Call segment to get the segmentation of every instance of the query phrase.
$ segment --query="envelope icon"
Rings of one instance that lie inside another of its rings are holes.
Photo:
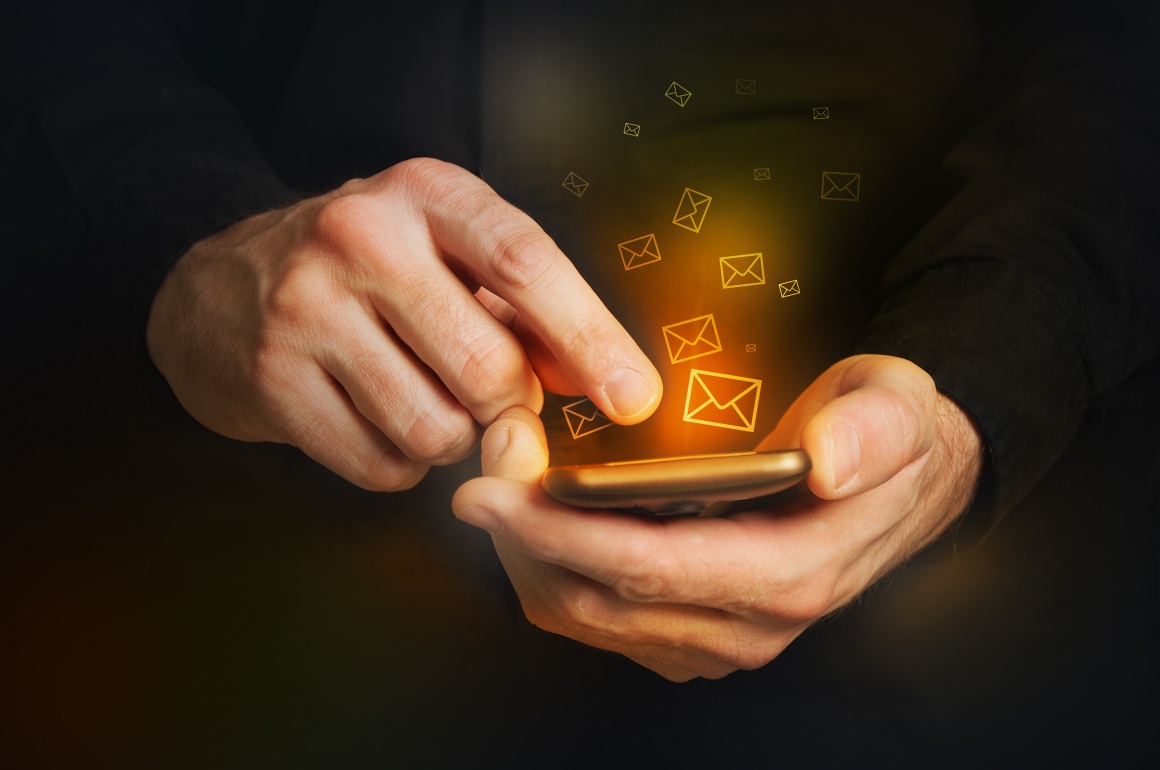
[[[637,124],[625,122],[623,132],[627,136],[639,137],[641,126]]]
[[[829,107],[812,107],[812,116],[814,120],[820,120],[829,119],[830,117]]]
[[[618,244],[625,270],[631,270],[661,260],[661,257],[654,234],[649,234]]]
[[[789,281],[783,282],[778,284],[778,288],[782,299],[800,294],[799,284],[797,278]]]
[[[578,175],[573,172],[569,172],[563,183],[563,186],[578,197],[582,196],[589,185],[589,183]]]
[[[746,353],[753,353],[757,352],[757,345],[754,343],[747,343],[746,346]]]
[[[767,181],[771,179],[771,175],[770,168],[755,168],[753,171],[755,181]]]
[[[585,398],[562,407],[572,438],[578,439],[613,425],[613,424],[589,399]]]
[[[693,369],[690,376],[683,418],[686,422],[750,432],[754,432],[759,401],[761,381],[744,377]]]
[[[699,233],[704,221],[707,211],[712,200],[711,196],[685,187],[673,220],[674,224],[689,230],[695,233]]]
[[[850,201],[855,202],[859,200],[860,194],[860,173],[823,171],[822,175],[821,200]]]
[[[690,91],[674,81],[665,92],[665,96],[680,106],[684,107],[692,95]]]
[[[722,348],[713,315],[709,314],[662,327],[671,363],[676,364],[721,351]]]
[[[765,285],[763,258],[761,253],[749,254],[721,257],[720,264],[722,284],[722,288],[732,288]]]
[[[735,90],[735,94],[755,95],[756,91],[756,81],[751,79],[736,79]]]

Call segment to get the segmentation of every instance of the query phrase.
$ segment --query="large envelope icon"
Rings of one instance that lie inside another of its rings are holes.
[[[702,226],[709,206],[712,200],[711,196],[685,187],[672,223],[698,234]]]
[[[800,294],[800,288],[797,278],[786,282],[779,283],[778,286],[781,298],[786,298]]]
[[[590,183],[583,179],[573,172],[569,172],[563,183],[564,187],[573,193],[578,197],[582,196]]]
[[[761,380],[694,369],[690,374],[683,420],[688,422],[750,432],[755,430]]]
[[[674,81],[665,92],[665,96],[682,107],[685,106],[692,94],[690,91]]]
[[[736,79],[735,90],[737,94],[755,95],[756,91],[756,81],[751,79]]]
[[[860,173],[822,171],[821,199],[825,200],[846,201],[858,202],[860,195]]]
[[[812,107],[812,115],[814,120],[818,120],[829,119],[830,117],[829,107]]]
[[[761,253],[720,257],[722,288],[732,288],[761,285],[765,285],[763,258]]]
[[[754,181],[767,181],[771,179],[771,173],[770,168],[766,167],[767,168],[754,168]]]
[[[627,136],[639,137],[641,127],[639,124],[629,123],[625,122],[623,132]]]
[[[589,399],[585,398],[562,407],[572,438],[577,439],[608,427],[613,424]]]
[[[713,314],[706,315],[662,327],[671,363],[676,364],[721,351],[722,349]]]
[[[649,234],[635,239],[618,244],[625,270],[631,270],[661,260],[661,257],[654,234]]]

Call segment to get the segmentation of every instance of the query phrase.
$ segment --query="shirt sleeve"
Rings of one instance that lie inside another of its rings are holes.
[[[143,332],[151,299],[170,265],[196,241],[254,213],[287,204],[299,197],[268,168],[237,111],[224,96],[200,82],[184,63],[162,17],[149,4],[100,0],[73,2],[20,2],[0,33],[3,67],[2,84],[11,108],[1,121],[10,151],[24,153],[13,188],[37,191],[15,204],[27,208],[29,216],[14,225],[19,243],[32,245],[16,255],[16,259],[36,259],[39,253],[69,250],[69,292],[57,297],[81,320],[76,333],[84,340],[78,347],[100,356],[107,372],[123,366],[126,382],[140,377],[149,366]],[[46,208],[67,209],[80,234],[57,232],[37,217]]]
[[[1007,99],[959,141],[946,160],[945,171],[958,182],[957,193],[895,258],[884,278],[885,299],[860,351],[898,355],[916,362],[933,376],[940,389],[966,408],[985,437],[990,465],[972,511],[964,521],[963,538],[975,541],[1038,482],[1072,439],[1089,403],[1160,352],[1160,306],[1155,296],[1160,280],[1160,79],[1146,28],[1128,30],[1105,24],[1067,31],[1030,61]],[[1156,37],[1156,13],[1135,18]]]

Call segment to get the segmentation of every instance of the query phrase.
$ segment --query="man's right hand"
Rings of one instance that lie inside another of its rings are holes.
[[[369,179],[352,180],[334,192],[279,210],[251,217],[195,244],[173,267],[153,301],[147,329],[148,351],[185,408],[204,425],[231,438],[291,443],[358,486],[392,491],[415,485],[431,465],[451,463],[471,453],[485,424],[513,405],[542,408],[542,385],[560,393],[584,393],[615,422],[632,425],[652,414],[661,399],[661,383],[657,371],[549,237],[530,218],[504,201],[482,181],[456,166],[426,159],[403,162]]]

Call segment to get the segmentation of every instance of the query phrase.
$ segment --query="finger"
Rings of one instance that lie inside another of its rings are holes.
[[[718,679],[740,668],[755,668],[768,662],[788,644],[777,631],[772,634],[722,612],[678,605],[638,605],[624,600],[606,587],[554,565],[537,562],[497,540],[496,550],[517,591],[528,619],[538,627],[602,649],[617,652],[672,681],[685,681],[697,677]]]
[[[505,408],[519,403],[537,411],[543,405],[542,389],[520,342],[513,332],[488,311],[447,265],[430,241],[404,239],[393,246],[410,257],[405,260],[388,260],[382,264],[383,284],[371,290],[375,308],[401,340],[434,372],[456,398],[480,423],[488,424]]]
[[[809,453],[813,466],[808,479],[810,490],[826,500],[851,496],[880,485],[930,448],[935,437],[937,393],[933,381],[921,368],[902,358],[865,354],[842,360],[818,377],[785,413],[774,432],[760,443],[759,450],[801,446]]]
[[[539,485],[542,476],[548,465],[548,447],[543,425],[534,413],[524,407],[512,407],[504,412],[485,432],[481,446],[482,467],[484,475],[501,477],[523,482],[530,485]]]
[[[387,330],[363,313],[356,312],[343,317],[343,324],[329,332],[335,343],[322,350],[320,362],[341,384],[359,412],[384,433],[389,440],[409,457],[425,465],[443,465],[460,460],[472,451],[481,431],[472,416],[422,362],[400,344]]]
[[[937,392],[930,377],[916,365],[902,359],[883,356],[867,356],[856,359],[842,374],[839,385],[841,395],[825,404],[808,422],[802,432],[801,445],[815,461],[808,483],[815,495],[827,499],[852,496],[881,485],[931,448],[935,437]]]
[[[562,395],[583,395],[581,388],[573,381],[556,356],[547,345],[528,325],[511,305],[482,286],[475,295],[492,314],[513,332],[520,341],[535,372],[545,390]]]
[[[426,474],[427,466],[408,458],[376,427],[359,412],[343,390],[328,374],[320,369],[311,369],[302,373],[286,387],[284,406],[272,409],[270,417],[275,422],[280,439],[296,446],[307,455],[357,486],[374,491],[396,491],[413,487]]]
[[[381,316],[393,334],[439,377],[448,389],[479,422],[488,423],[507,406],[519,403],[535,409],[542,405],[542,390],[516,336],[485,309],[446,261],[422,223],[422,213],[401,199],[397,188],[375,189],[387,175],[353,186],[321,206],[313,229],[327,259],[318,262],[339,276],[337,298],[322,296],[322,309],[343,320],[349,315],[364,313]],[[321,294],[312,283],[307,296]]]
[[[480,283],[513,306],[531,329],[558,358],[566,374],[614,421],[628,425],[643,420],[655,410],[661,398],[661,380],[655,368],[547,234],[526,215],[501,199],[491,188],[462,169],[444,165],[423,167],[420,184],[434,191],[423,197],[424,211],[437,244],[446,253],[454,256]]]
[[[457,491],[452,501],[455,515],[538,560],[554,564],[605,585],[629,601],[640,604],[671,603],[714,608],[746,617],[757,617],[773,608],[795,623],[809,621],[828,611],[833,598],[824,579],[811,588],[803,588],[802,575],[815,573],[842,533],[816,533],[807,516],[792,513],[716,519],[683,518],[655,519],[569,507],[550,498],[537,487],[497,477],[470,480]]]

